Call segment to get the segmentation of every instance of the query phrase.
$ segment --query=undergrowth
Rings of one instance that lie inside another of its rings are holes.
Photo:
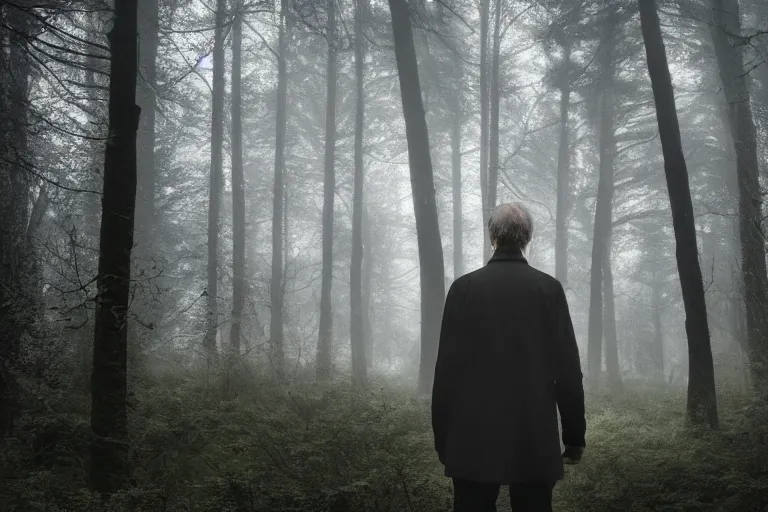
[[[62,394],[57,400],[26,414],[17,426],[15,437],[5,442],[0,453],[0,511],[95,512],[123,511],[322,512],[437,512],[450,510],[452,488],[434,454],[428,403],[389,381],[377,382],[361,394],[340,383],[326,388],[304,383],[287,388],[250,384],[226,400],[191,376],[163,377],[135,387],[130,414],[132,480],[129,489],[103,501],[87,491],[88,425],[87,398]],[[683,394],[629,384],[621,397],[591,397],[588,403],[588,447],[581,465],[567,468],[566,479],[555,488],[556,512],[607,511],[705,511],[763,512],[768,504],[768,475],[762,463],[765,457],[765,433],[759,425],[766,412],[738,396],[720,395],[721,429],[715,432],[685,428]],[[506,510],[504,496],[500,497],[500,510]]]

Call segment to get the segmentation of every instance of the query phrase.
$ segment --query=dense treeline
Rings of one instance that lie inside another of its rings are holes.
[[[768,289],[765,192],[768,152],[768,9],[760,0],[411,1],[227,0],[70,0],[55,2],[1,0],[0,5],[0,424],[0,505],[6,510],[441,510],[451,494],[432,453],[425,398],[432,384],[443,303],[450,281],[484,264],[490,255],[486,221],[494,205],[521,200],[533,211],[536,232],[527,256],[531,264],[557,277],[568,291],[590,395],[589,449],[595,452],[558,492],[562,510],[658,509],[689,504],[699,510],[759,510],[766,505],[765,393],[768,379]],[[674,471],[683,472],[686,491],[669,491]],[[730,476],[717,486],[705,477],[714,471]]]

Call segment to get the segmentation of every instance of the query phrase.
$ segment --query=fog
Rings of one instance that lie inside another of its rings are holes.
[[[445,297],[454,280],[485,265],[493,252],[486,222],[495,206],[515,201],[529,208],[534,235],[524,254],[530,265],[557,278],[566,290],[587,392],[587,451],[555,491],[555,510],[763,510],[767,506],[765,386],[768,382],[768,289],[764,201],[768,165],[768,4],[760,0],[427,0],[423,1],[217,0],[4,0],[0,2],[0,464],[1,510],[437,511],[450,509],[451,486],[433,452],[428,410]]]

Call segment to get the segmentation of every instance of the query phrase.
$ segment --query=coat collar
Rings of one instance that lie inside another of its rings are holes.
[[[512,261],[526,263],[527,265],[527,260],[523,255],[521,250],[495,250],[493,254],[488,263],[500,262],[501,261]]]

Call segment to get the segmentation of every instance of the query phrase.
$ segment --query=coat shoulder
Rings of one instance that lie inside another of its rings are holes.
[[[539,279],[543,282],[548,284],[552,286],[556,286],[561,283],[553,276],[547,273],[530,266],[528,267],[535,277]]]

